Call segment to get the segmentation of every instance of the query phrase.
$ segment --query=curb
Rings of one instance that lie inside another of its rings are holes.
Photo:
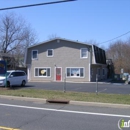
[[[93,106],[94,107],[95,106],[100,107],[104,107],[117,108],[130,108],[130,105],[120,104],[104,103],[98,102],[84,102],[80,101],[82,102],[78,101],[70,101],[70,104],[75,105],[89,106]]]
[[[38,82],[43,83],[64,83],[64,81],[59,81],[61,82],[55,81],[28,81],[28,83],[34,83],[32,82],[40,83]],[[78,82],[70,81],[66,81],[66,83],[73,83],[86,84],[96,84],[96,82]],[[112,84],[109,82],[100,82],[99,80],[98,84]]]
[[[25,97],[11,96],[0,95],[0,98],[8,99],[13,100],[28,101],[37,101],[41,102],[46,103],[46,99],[36,98]]]
[[[96,106],[99,107],[103,107],[118,108],[130,108],[130,105],[120,104],[105,103],[95,102],[90,102],[76,101],[68,101],[69,103],[67,104],[73,105],[88,106],[94,106],[92,107]],[[47,99],[37,98],[23,97],[14,96],[10,96],[0,95],[0,98],[8,99],[13,100],[28,101],[32,101],[36,102],[37,101],[38,102],[47,103],[48,100]],[[62,101],[65,102],[62,100],[58,100],[61,105]]]

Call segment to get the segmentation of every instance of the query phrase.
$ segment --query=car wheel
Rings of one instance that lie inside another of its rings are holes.
[[[25,86],[26,83],[25,80],[23,80],[21,86]]]

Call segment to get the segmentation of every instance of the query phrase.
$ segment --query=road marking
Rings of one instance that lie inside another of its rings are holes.
[[[108,89],[104,89],[100,91],[98,92],[100,93],[107,90]]]
[[[17,105],[7,104],[0,104],[0,106],[6,106],[11,107],[22,108],[27,109],[40,110],[51,111],[60,112],[69,113],[82,114],[91,115],[104,116],[115,117],[119,117],[130,118],[130,115],[122,115],[112,114],[100,113],[86,112],[78,111],[64,110],[55,109],[45,108],[34,107],[24,106]]]
[[[111,83],[114,85],[125,85],[122,83]]]
[[[21,130],[19,129],[12,128],[0,126],[0,130]]]

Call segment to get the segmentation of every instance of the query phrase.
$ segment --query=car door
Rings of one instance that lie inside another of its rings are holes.
[[[10,75],[10,77],[8,79],[10,83],[10,85],[16,85],[17,81],[16,76],[16,72],[12,72]]]
[[[15,77],[17,81],[16,80],[16,85],[21,85],[22,82],[21,81],[22,75],[21,77],[21,72],[16,72],[16,77]]]

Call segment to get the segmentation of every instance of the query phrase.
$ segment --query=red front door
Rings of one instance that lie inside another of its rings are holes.
[[[56,81],[61,81],[61,68],[56,68]]]

